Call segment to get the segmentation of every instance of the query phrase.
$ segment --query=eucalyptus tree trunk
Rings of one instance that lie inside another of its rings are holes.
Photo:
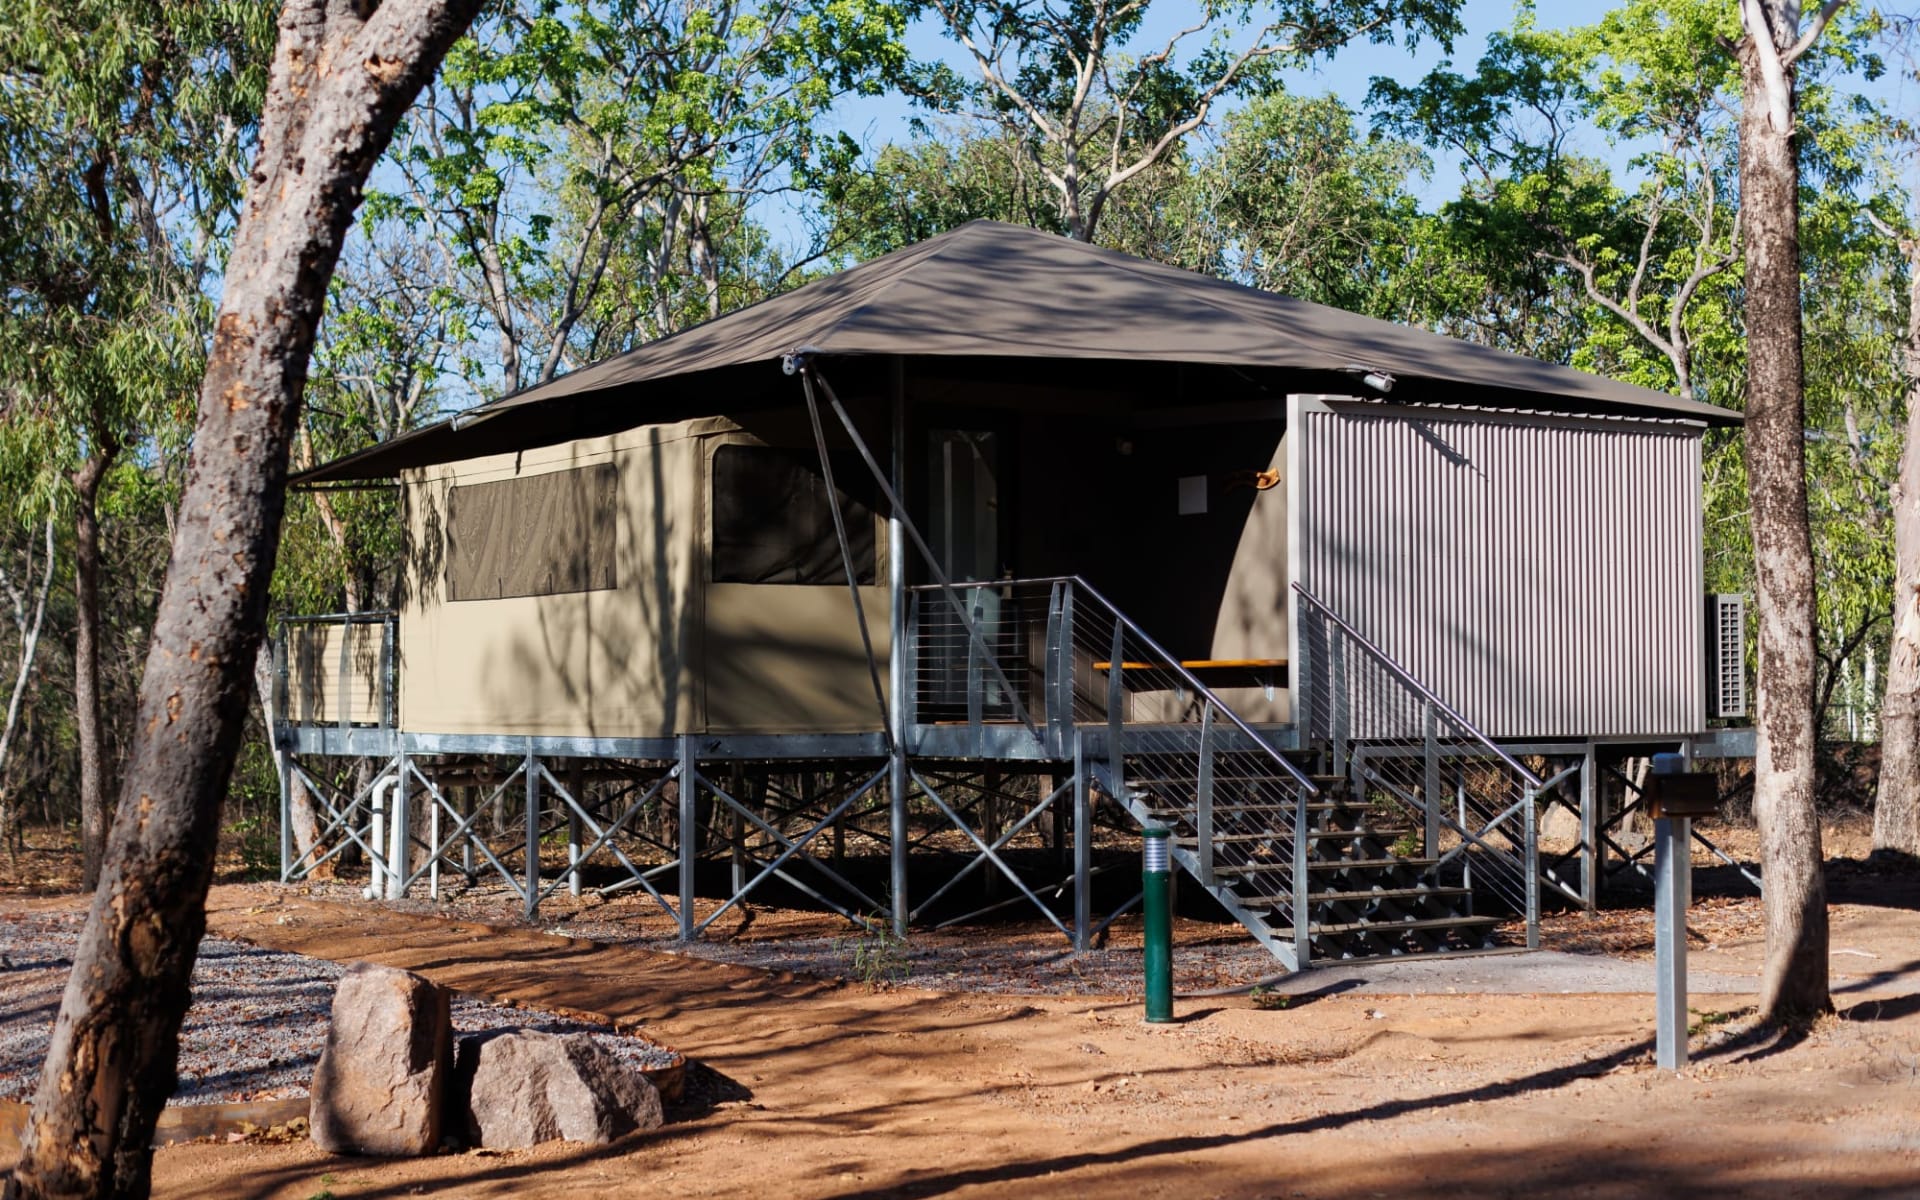
[[[1891,644],[1881,717],[1881,760],[1873,833],[1873,848],[1920,856],[1920,237],[1907,237],[1900,242],[1909,262],[1909,323],[1905,362],[1908,385],[1905,436],[1898,478],[1893,489],[1895,532],[1895,585]]]
[[[133,744],[103,874],[75,955],[8,1197],[142,1197],[148,1193],[155,1122],[175,1083],[178,1036],[205,913],[221,805],[247,708],[279,533],[288,463],[307,366],[330,278],[368,173],[389,142],[395,124],[469,21],[480,0],[389,0],[377,6],[330,0],[286,0],[261,120],[260,147],[227,270],[170,561],[140,691]]]
[[[44,548],[37,587],[33,577],[33,557],[29,550],[24,574],[18,586],[9,578],[0,578],[10,601],[19,644],[18,662],[0,733],[0,778],[9,760],[19,728],[23,702],[31,680],[56,566],[54,520],[50,516],[44,523]],[[17,859],[19,813],[12,794],[0,783],[0,842],[5,844],[11,859]]]
[[[1799,5],[1788,0],[1743,0],[1747,35],[1739,45],[1743,85],[1739,159],[1745,246],[1745,315],[1748,356],[1746,443],[1755,556],[1758,678],[1755,796],[1765,884],[1766,960],[1762,975],[1761,1014],[1769,1022],[1799,1018],[1828,1009],[1828,933],[1820,826],[1815,806],[1815,591],[1806,484],[1798,201],[1799,173],[1793,138],[1794,104],[1791,56],[1799,39]]]
[[[75,492],[75,600],[74,691],[76,736],[79,761],[82,890],[91,891],[99,884],[107,836],[107,807],[108,767],[103,737],[100,692],[100,640],[102,623],[100,593],[101,552],[98,507],[99,491],[115,456],[115,445],[106,441],[71,476]]]

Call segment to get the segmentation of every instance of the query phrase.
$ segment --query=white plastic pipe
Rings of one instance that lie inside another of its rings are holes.
[[[386,834],[388,801],[398,782],[398,776],[384,776],[374,783],[370,799],[371,821],[369,844],[377,854],[385,854],[388,850]],[[363,898],[374,899],[385,896],[387,891],[387,879],[380,860],[376,859],[371,865],[372,877],[369,886],[363,890]]]

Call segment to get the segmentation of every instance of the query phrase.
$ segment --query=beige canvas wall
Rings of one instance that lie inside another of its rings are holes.
[[[882,729],[884,723],[862,647],[850,597],[845,587],[710,584],[707,591],[703,683],[707,729],[712,732],[856,732]],[[889,607],[885,587],[862,587],[862,598],[881,673],[882,689],[886,688]]]
[[[426,469],[405,478],[410,543],[408,588],[400,619],[401,725],[417,732],[656,738],[690,732],[835,732],[883,728],[846,587],[710,583],[706,554],[712,535],[707,491],[712,453],[722,443],[760,441],[724,419],[706,419]],[[448,497],[452,488],[602,465],[618,469],[618,501],[614,587],[561,594],[458,601],[446,595]],[[883,586],[861,589],[877,653],[886,661],[888,608]],[[883,548],[878,578],[886,577]]]
[[[844,586],[705,582],[703,586],[705,617],[700,629],[701,697],[706,731],[748,733],[873,731],[884,727],[849,590]],[[885,586],[865,586],[859,590],[885,689],[890,607]],[[743,432],[716,432],[702,443],[702,460],[709,471],[713,455],[726,444],[764,444],[762,438]],[[885,581],[888,572],[884,523],[874,516],[875,581]],[[799,432],[768,429],[762,430],[779,444],[799,445]],[[703,544],[712,544],[712,512],[705,511]],[[836,479],[844,489],[854,481]]]
[[[691,626],[699,607],[700,439],[726,423],[709,420],[631,430],[609,437],[430,468],[406,477],[411,549],[408,591],[400,619],[401,722],[412,731],[628,737],[669,735],[699,728],[693,683]],[[619,476],[614,588],[566,593],[456,602],[446,596],[447,502],[452,487],[601,465],[615,465]]]
[[[1277,473],[1278,484],[1266,490],[1257,490],[1235,549],[1214,629],[1211,657],[1217,660],[1285,660],[1288,654],[1287,608],[1291,595],[1288,577],[1286,447],[1284,434],[1267,469]],[[1274,687],[1216,687],[1223,701],[1249,722],[1284,724],[1291,721],[1290,693],[1283,676]]]

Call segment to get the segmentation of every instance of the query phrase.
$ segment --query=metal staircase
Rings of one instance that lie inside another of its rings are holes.
[[[1070,577],[970,585],[914,606],[909,633],[920,648],[914,680],[917,712],[949,715],[949,727],[925,726],[971,754],[991,753],[993,727],[1012,739],[1033,738],[1040,756],[1082,764],[1094,791],[1120,806],[1141,825],[1170,828],[1172,859],[1290,968],[1318,961],[1489,950],[1502,918],[1490,908],[1527,915],[1530,945],[1538,916],[1532,803],[1543,785],[1322,605],[1300,591],[1303,664],[1184,662],[1169,653],[1083,579]],[[1292,720],[1251,723],[1241,711],[1277,712],[1275,675],[1289,670]]]
[[[1472,889],[1441,883],[1438,860],[1403,852],[1414,827],[1403,815],[1358,803],[1345,776],[1311,776],[1320,792],[1304,805],[1306,957],[1310,962],[1489,949],[1500,917],[1474,914]],[[1298,948],[1293,890],[1276,896],[1268,879],[1290,881],[1295,869],[1292,828],[1299,811],[1279,812],[1258,799],[1260,792],[1281,782],[1253,760],[1234,765],[1249,774],[1214,779],[1210,873],[1204,856],[1191,780],[1129,773],[1128,808],[1142,824],[1171,828],[1175,860],[1214,894],[1232,896],[1231,910],[1265,944]],[[1247,786],[1245,802],[1234,793]]]

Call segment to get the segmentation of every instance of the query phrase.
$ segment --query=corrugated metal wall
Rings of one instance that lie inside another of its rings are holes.
[[[1648,422],[1513,417],[1307,402],[1288,438],[1296,441],[1299,581],[1486,733],[1505,740],[1678,734],[1705,728],[1700,430]]]

